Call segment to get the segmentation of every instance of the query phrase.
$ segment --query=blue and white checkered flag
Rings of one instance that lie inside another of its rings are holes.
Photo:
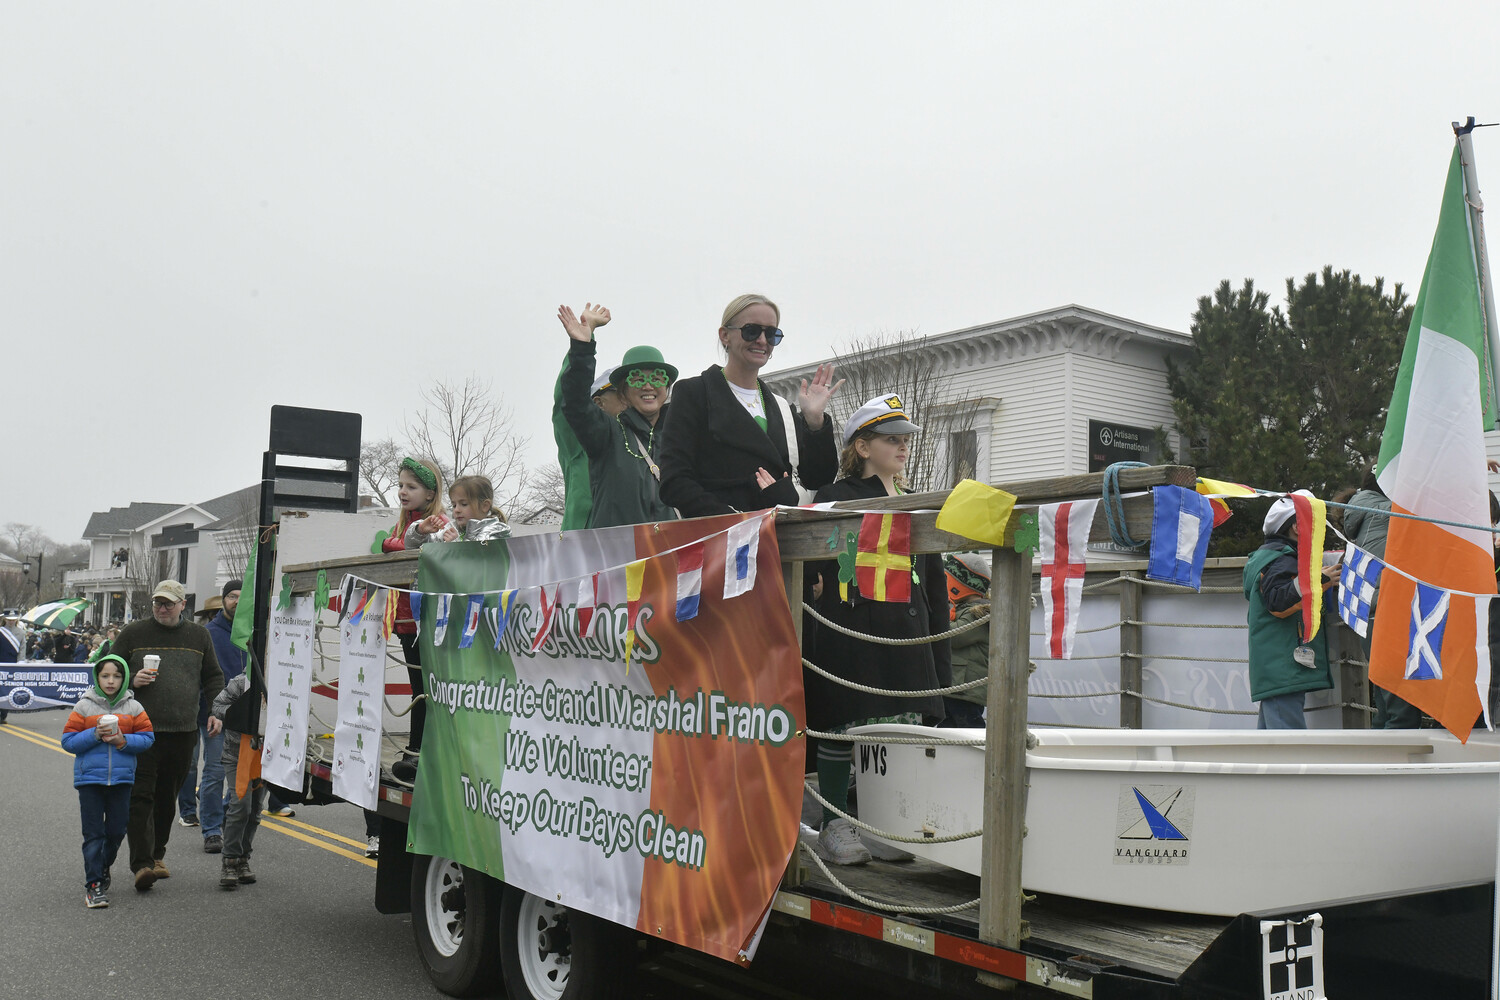
[[[1361,637],[1367,637],[1370,625],[1371,603],[1374,598],[1384,566],[1382,562],[1374,556],[1351,543],[1347,546],[1341,574],[1338,608],[1341,619]]]

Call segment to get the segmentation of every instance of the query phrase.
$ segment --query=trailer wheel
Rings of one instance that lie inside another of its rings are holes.
[[[495,937],[499,906],[498,886],[486,876],[443,857],[413,857],[411,887],[412,921],[419,956],[433,984],[442,992],[457,997],[473,996],[493,987],[499,979],[499,954]]]
[[[628,995],[635,968],[634,935],[627,929],[507,885],[502,891],[500,942],[503,973],[508,996],[514,1000],[601,1000]]]

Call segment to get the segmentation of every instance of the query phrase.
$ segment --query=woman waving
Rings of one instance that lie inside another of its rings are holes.
[[[812,491],[832,482],[837,474],[838,458],[832,426],[824,414],[829,400],[843,383],[833,381],[833,365],[821,365],[811,383],[803,379],[796,410],[766,387],[758,376],[783,338],[778,307],[763,295],[749,294],[736,297],[724,311],[718,337],[726,362],[677,383],[662,438],[660,497],[687,517],[715,515],[804,502],[797,487]]]

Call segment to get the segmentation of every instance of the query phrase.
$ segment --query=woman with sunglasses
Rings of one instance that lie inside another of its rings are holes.
[[[645,345],[630,348],[609,380],[624,396],[627,407],[613,418],[593,402],[590,394],[595,377],[596,351],[593,328],[608,323],[610,312],[602,306],[588,306],[584,313],[593,317],[591,325],[580,321],[569,306],[559,306],[558,317],[570,339],[568,362],[560,380],[562,413],[587,457],[592,501],[587,523],[588,528],[644,523],[677,519],[677,513],[661,501],[658,490],[660,440],[658,430],[677,369],[664,361],[659,350]]]
[[[784,336],[779,326],[779,308],[764,295],[748,294],[737,297],[725,309],[718,335],[726,360],[678,383],[674,391],[672,413],[663,441],[661,496],[688,518],[804,503],[797,487],[810,491],[831,483],[837,475],[838,459],[831,422],[824,418],[827,403],[843,382],[833,382],[834,365],[820,365],[811,383],[802,380],[796,411],[757,377]]]

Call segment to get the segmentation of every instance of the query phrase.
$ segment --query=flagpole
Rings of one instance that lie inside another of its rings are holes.
[[[1459,149],[1464,178],[1465,199],[1470,225],[1470,231],[1481,299],[1482,315],[1490,358],[1489,383],[1489,399],[1496,422],[1500,427],[1500,399],[1496,396],[1500,387],[1500,325],[1495,322],[1495,301],[1487,255],[1483,224],[1483,206],[1480,194],[1472,145],[1472,130],[1477,127],[1475,117],[1471,116],[1464,123],[1452,122]],[[1492,914],[1492,954],[1490,992],[1491,1000],[1500,1000],[1500,933],[1495,933],[1500,927],[1500,822],[1497,823],[1496,874],[1495,893]],[[1500,783],[1497,783],[1497,804],[1500,804]]]
[[[1483,206],[1479,188],[1472,144],[1472,131],[1478,126],[1474,117],[1470,115],[1464,123],[1453,122],[1452,126],[1459,146],[1464,179],[1465,197],[1480,291],[1484,325],[1490,360],[1488,396],[1496,427],[1500,427],[1500,323],[1495,322],[1496,309],[1483,225]],[[1497,947],[1497,962],[1500,962],[1500,947]]]

